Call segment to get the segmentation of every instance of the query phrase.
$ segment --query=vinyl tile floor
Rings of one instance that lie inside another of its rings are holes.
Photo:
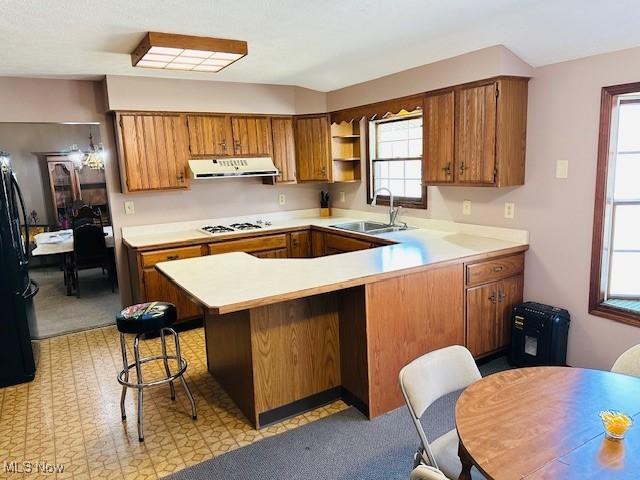
[[[126,403],[127,421],[122,423],[119,405],[121,389],[115,378],[122,365],[118,332],[111,326],[46,339],[39,342],[39,364],[35,380],[30,383],[0,389],[0,478],[121,479],[155,479],[262,439],[297,427],[346,409],[344,402],[336,402],[258,431],[253,428],[207,371],[203,328],[180,333],[182,352],[189,364],[186,376],[197,405],[198,420],[192,421],[188,400],[180,385],[176,383],[177,399],[171,402],[168,384],[146,390],[144,405],[145,442],[138,443],[136,424],[136,393],[129,389]],[[143,367],[144,378],[159,378],[164,372],[161,362],[151,362]],[[161,352],[158,338],[140,342],[143,356]],[[30,464],[34,471],[37,463],[49,469],[58,469],[57,473],[26,474]],[[11,473],[12,468],[23,471]]]

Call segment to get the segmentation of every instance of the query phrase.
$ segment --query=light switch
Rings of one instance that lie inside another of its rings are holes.
[[[463,215],[471,215],[471,201],[469,200],[464,200],[463,202],[462,211]]]
[[[512,202],[505,202],[504,207],[504,217],[508,219],[512,219],[514,218],[515,210],[515,204]]]
[[[286,197],[284,193],[280,193],[278,198],[279,204],[280,205],[285,205],[286,203]]]
[[[124,205],[125,213],[125,214],[130,215],[134,214],[135,213],[134,202],[132,201],[125,201]]]
[[[568,166],[569,168],[568,160],[557,160],[556,165],[556,178],[560,179],[564,179],[568,178]]]
[[[339,201],[341,202],[345,202],[346,200],[346,196],[344,191],[340,191],[342,192],[339,192]]]

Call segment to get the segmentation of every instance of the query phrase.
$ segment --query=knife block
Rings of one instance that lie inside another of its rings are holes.
[[[331,215],[331,209],[329,208],[320,208],[320,217],[330,217]]]

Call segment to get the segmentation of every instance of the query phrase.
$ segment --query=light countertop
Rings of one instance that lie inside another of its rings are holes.
[[[317,258],[291,259],[258,258],[246,253],[237,252],[159,263],[156,268],[200,304],[213,313],[227,313],[257,306],[341,289],[364,284],[426,268],[441,263],[463,259],[473,259],[496,253],[509,253],[526,250],[528,243],[526,232],[496,228],[493,237],[465,233],[465,228],[451,228],[438,230],[425,227],[375,236],[397,242],[397,244]],[[130,246],[160,245],[162,239],[168,243],[191,238],[212,238],[197,231],[160,231],[156,227],[155,234],[141,230],[135,235],[122,235]],[[260,232],[313,225],[324,227],[357,219],[352,217],[326,218],[305,216],[274,221],[273,227],[263,228]],[[487,227],[478,226],[478,231],[483,234],[492,233]],[[378,219],[369,214],[368,218]]]

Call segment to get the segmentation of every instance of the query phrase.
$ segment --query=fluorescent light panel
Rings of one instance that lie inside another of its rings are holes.
[[[241,41],[158,33],[154,32],[149,32],[131,55],[133,66],[148,68],[181,70],[186,71],[217,72],[243,57],[247,55],[247,47],[246,42]],[[193,48],[179,48],[180,45],[187,47]]]

